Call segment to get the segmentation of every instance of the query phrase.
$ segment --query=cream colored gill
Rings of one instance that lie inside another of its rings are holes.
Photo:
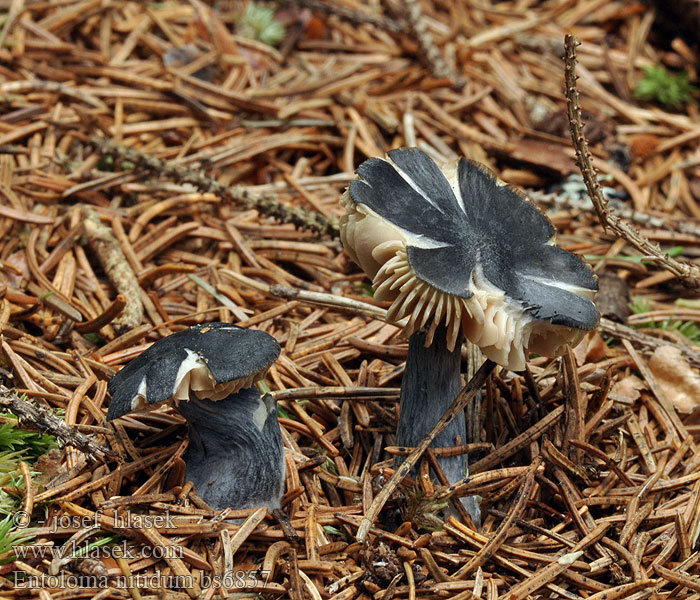
[[[436,241],[412,235],[385,221],[367,206],[354,202],[347,190],[341,201],[346,212],[341,219],[341,241],[353,260],[372,278],[376,300],[393,302],[386,315],[389,321],[402,326],[407,336],[427,327],[426,346],[432,344],[437,327],[443,322],[447,329],[447,348],[453,350],[463,335],[480,347],[483,354],[501,365],[515,371],[524,369],[527,356],[532,352],[547,356],[555,356],[563,352],[567,344],[576,344],[585,335],[585,331],[536,320],[527,313],[519,302],[512,299],[486,278],[479,263],[472,272],[469,286],[470,298],[459,297],[440,290],[418,277],[408,261],[407,244],[423,247],[440,247],[431,243]],[[596,292],[559,282],[542,280],[544,284],[574,292],[591,299]],[[455,190],[456,167],[445,174]]]
[[[472,296],[468,298],[457,297],[439,290],[418,278],[409,266],[406,249],[402,249],[378,271],[374,279],[376,299],[393,301],[388,313],[388,320],[395,323],[401,322],[407,337],[427,326],[426,346],[432,344],[437,326],[444,322],[447,329],[446,343],[448,350],[453,350],[461,339],[461,334],[478,346],[486,357],[507,368],[516,371],[523,370],[529,354],[534,352],[545,356],[557,356],[564,352],[567,344],[575,345],[586,335],[584,330],[556,325],[535,319],[526,312],[520,303],[510,298],[486,279],[479,264],[473,271],[470,284]]]
[[[343,245],[353,261],[357,263],[372,279],[381,266],[394,255],[399,248],[406,247],[409,242],[413,247],[424,248],[435,248],[444,247],[443,243],[424,236],[417,235],[402,229],[385,220],[369,207],[354,201],[351,196],[347,189],[340,200],[341,206],[346,210],[340,219],[340,235]]]
[[[172,399],[176,404],[182,400],[189,400],[190,389],[198,398],[217,401],[252,385],[260,375],[255,373],[247,377],[223,383],[217,384],[213,375],[203,359],[198,353],[185,349],[187,357],[181,364],[176,377]]]
[[[207,389],[213,390],[216,384],[215,379],[199,354],[186,348],[185,349],[187,356],[181,363],[176,376],[172,393],[172,397],[175,404],[183,400],[189,400],[190,389],[201,392]]]

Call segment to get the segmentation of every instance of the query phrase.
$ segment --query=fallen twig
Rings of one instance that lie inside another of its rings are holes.
[[[85,206],[82,210],[83,221],[88,243],[93,250],[109,279],[119,293],[123,295],[125,302],[123,313],[113,321],[114,326],[120,331],[132,329],[140,325],[143,318],[143,305],[141,299],[141,290],[137,278],[117,240],[110,229],[101,222],[97,214],[92,208]]]
[[[301,290],[287,286],[277,285],[271,285],[269,293],[282,298],[300,300],[300,301],[318,305],[331,307],[366,316],[383,320],[386,320],[386,310],[371,304],[331,294]]]
[[[406,9],[406,16],[410,29],[419,45],[421,55],[432,75],[437,78],[447,78],[453,81],[456,88],[461,89],[466,85],[466,81],[458,74],[452,71],[448,66],[441,52],[435,43],[432,36],[428,30],[426,25],[421,7],[417,0],[404,0],[403,3]]]
[[[567,110],[570,131],[579,166],[590,197],[598,214],[600,222],[604,229],[609,228],[645,255],[656,261],[665,269],[672,273],[690,287],[696,288],[700,286],[700,269],[696,266],[680,262],[670,257],[657,245],[644,238],[638,231],[617,216],[610,208],[601,190],[597,175],[583,130],[578,91],[576,85],[576,47],[578,43],[573,34],[566,34],[565,39],[565,71]]]
[[[335,238],[339,237],[339,231],[336,225],[317,213],[285,205],[277,201],[261,197],[240,186],[228,187],[209,177],[202,172],[178,165],[114,143],[110,140],[94,136],[89,140],[104,154],[113,155],[133,163],[137,169],[153,172],[165,177],[169,177],[180,183],[189,183],[202,192],[210,192],[248,208],[257,210],[262,214],[284,223],[290,223],[302,229],[308,229],[322,235],[329,235]]]
[[[118,455],[106,447],[96,442],[84,434],[69,426],[61,419],[46,409],[35,405],[21,398],[12,390],[0,384],[0,406],[16,415],[19,423],[22,427],[30,427],[55,436],[60,445],[65,446],[69,445],[83,452],[90,460],[103,462],[114,458]]]
[[[670,344],[667,340],[660,339],[647,334],[642,331],[634,329],[606,318],[601,318],[599,326],[602,332],[616,338],[630,341],[637,345],[653,351],[658,347]],[[678,344],[677,347],[692,366],[700,369],[700,352],[694,350],[693,346]]]

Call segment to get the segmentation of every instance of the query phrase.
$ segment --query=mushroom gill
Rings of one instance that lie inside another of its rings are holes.
[[[353,260],[372,278],[376,300],[392,302],[387,317],[390,322],[400,322],[407,337],[427,326],[425,345],[431,346],[438,325],[442,323],[447,327],[447,348],[452,351],[460,338],[460,332],[473,343],[479,346],[484,356],[511,370],[523,370],[529,354],[534,353],[551,357],[560,355],[568,344],[575,345],[586,335],[586,330],[554,324],[536,319],[529,314],[527,308],[487,280],[478,262],[472,272],[466,297],[454,295],[441,290],[421,279],[411,266],[406,245],[417,240],[414,234],[402,230],[383,219],[368,206],[353,201],[348,190],[340,200],[346,212],[341,218],[341,236],[343,244]],[[596,291],[581,288],[571,290],[592,300]],[[446,169],[446,175],[454,169]]]

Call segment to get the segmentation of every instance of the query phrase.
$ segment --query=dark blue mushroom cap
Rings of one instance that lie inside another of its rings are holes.
[[[501,182],[486,168],[463,157],[453,164],[438,166],[427,154],[413,147],[390,151],[385,159],[373,158],[362,163],[343,200],[347,212],[341,221],[342,239],[349,253],[373,279],[377,299],[394,301],[388,315],[393,322],[405,319],[408,334],[429,325],[429,344],[439,321],[448,325],[448,346],[454,347],[460,330],[491,358],[511,368],[524,368],[524,349],[546,354],[561,351],[567,342],[573,343],[598,323],[599,315],[592,300],[598,284],[592,269],[581,258],[554,245],[555,227],[537,207],[517,190]]]
[[[108,389],[112,398],[107,417],[111,420],[129,412],[164,402],[172,398],[176,400],[187,400],[191,390],[200,398],[219,400],[243,388],[247,388],[263,376],[280,354],[280,346],[273,337],[262,331],[245,329],[226,323],[214,322],[189,328],[171,335],[156,342],[139,356],[113,376],[108,385]]]

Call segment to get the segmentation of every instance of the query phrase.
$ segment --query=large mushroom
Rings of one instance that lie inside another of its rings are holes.
[[[230,507],[238,509],[266,506],[272,511],[279,508],[284,485],[285,467],[283,446],[274,399],[257,391],[254,383],[263,377],[280,354],[280,346],[274,338],[263,331],[249,330],[225,323],[211,323],[192,327],[159,340],[110,379],[108,388],[112,398],[107,417],[111,420],[131,412],[146,410],[170,401],[188,422],[190,442],[185,455],[187,479],[193,482],[200,497],[216,510]]]
[[[397,444],[416,447],[453,401],[460,388],[461,347],[464,336],[478,346],[486,357],[513,371],[523,370],[529,353],[556,356],[569,344],[574,345],[598,323],[598,313],[592,301],[598,284],[594,273],[579,257],[554,245],[556,230],[544,214],[520,192],[497,179],[487,168],[464,158],[446,165],[439,165],[418,148],[403,148],[391,151],[385,158],[372,158],[361,164],[341,201],[346,211],[341,220],[341,239],[350,257],[372,278],[376,299],[392,302],[387,319],[402,326],[409,339],[409,351],[401,389]],[[464,418],[455,420],[436,438],[435,446],[453,446],[466,439]],[[465,457],[441,458],[440,466],[451,483],[469,474]],[[468,511],[478,520],[478,507],[467,502]]]

